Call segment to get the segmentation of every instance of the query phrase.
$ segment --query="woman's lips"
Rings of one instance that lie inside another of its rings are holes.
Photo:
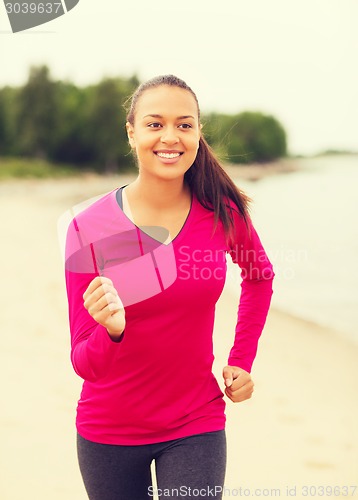
[[[164,151],[155,151],[155,154],[162,162],[167,164],[176,163],[179,159],[182,156],[183,152],[177,151],[172,151],[168,152]]]
[[[156,151],[155,154],[162,158],[172,158],[180,156],[183,153],[179,151]]]

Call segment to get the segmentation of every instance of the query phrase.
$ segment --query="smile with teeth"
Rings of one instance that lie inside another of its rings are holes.
[[[180,152],[172,153],[156,152],[156,155],[163,158],[170,159],[176,158],[180,156],[182,153]]]

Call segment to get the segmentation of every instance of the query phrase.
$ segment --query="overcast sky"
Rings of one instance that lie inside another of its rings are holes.
[[[119,0],[81,0],[72,11],[52,22],[24,32],[12,34],[3,2],[0,6],[0,86],[21,84],[25,82],[30,64],[48,64],[54,78],[69,79],[81,85],[96,82],[105,76],[129,76],[136,73],[142,81],[158,74],[173,73],[186,80],[197,94],[202,110],[235,113],[245,110],[257,110],[274,114],[283,124],[288,132],[289,146],[292,153],[312,153],[328,148],[358,149],[358,0],[177,0],[129,0],[125,3]]]

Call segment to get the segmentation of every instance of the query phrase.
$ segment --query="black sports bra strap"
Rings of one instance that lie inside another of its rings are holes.
[[[122,192],[125,186],[123,186],[119,188],[116,193],[116,199],[119,206],[123,211],[123,199]]]

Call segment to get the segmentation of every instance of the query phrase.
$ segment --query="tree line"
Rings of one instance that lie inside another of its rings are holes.
[[[80,87],[68,81],[56,81],[52,78],[48,67],[44,65],[30,68],[27,82],[21,87],[6,86],[0,89],[0,156],[39,158],[59,163],[70,164],[79,169],[93,168],[99,171],[114,172],[133,166],[134,161],[130,152],[124,125],[126,113],[123,104],[140,83],[136,75],[129,78],[105,78],[96,84]],[[203,132],[207,140],[223,161],[234,163],[268,162],[287,155],[287,142],[285,130],[276,118],[262,113],[245,111],[239,114],[231,115],[212,113],[202,116]]]

